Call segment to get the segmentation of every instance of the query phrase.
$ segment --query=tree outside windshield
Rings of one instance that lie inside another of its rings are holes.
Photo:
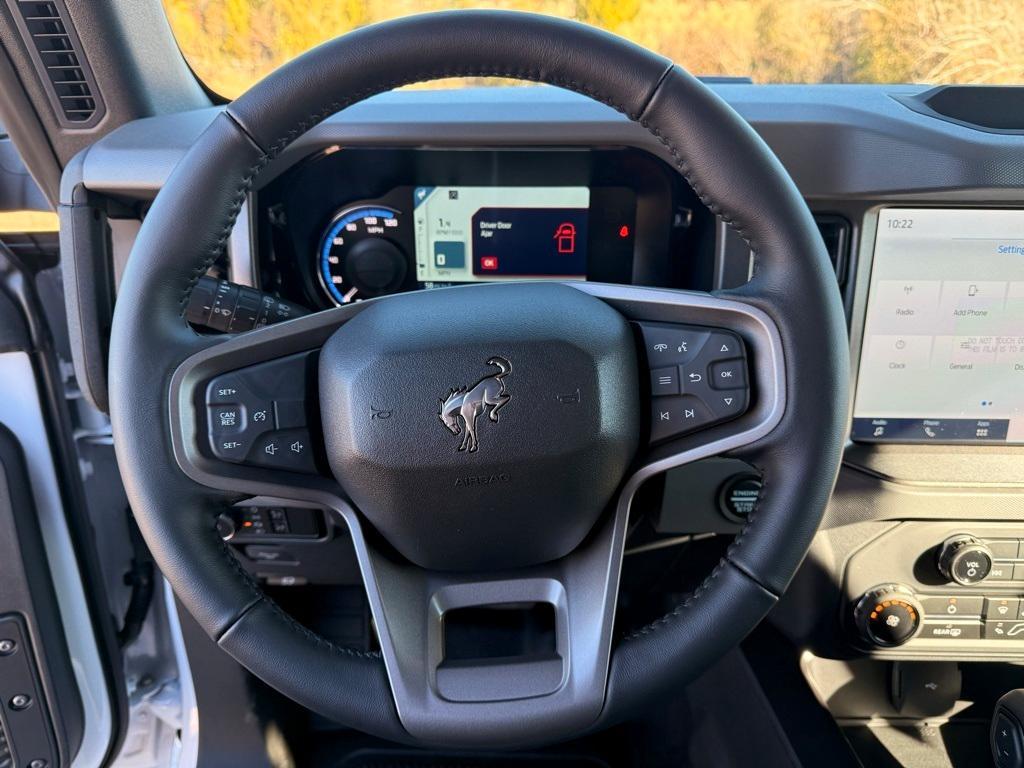
[[[1024,83],[1024,0],[554,0],[508,0],[486,4],[494,8],[526,10],[575,19],[601,27],[669,57],[695,74],[745,76],[759,83]],[[231,99],[283,63],[326,40],[363,25],[416,12],[482,6],[472,0],[390,0],[386,3],[359,0],[162,0],[181,49],[199,77],[216,92]]]

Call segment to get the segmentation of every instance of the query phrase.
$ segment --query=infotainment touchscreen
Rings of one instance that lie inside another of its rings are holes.
[[[587,273],[590,189],[584,186],[562,187],[451,187],[415,187],[413,195],[417,277],[420,282],[462,282],[560,278],[583,279]]]
[[[938,209],[885,209],[880,214],[871,274],[854,410],[853,439],[866,441],[1024,443],[1024,210]]]

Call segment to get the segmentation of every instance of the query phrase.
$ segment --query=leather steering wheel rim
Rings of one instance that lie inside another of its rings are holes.
[[[182,160],[148,211],[123,276],[119,294],[141,300],[117,302],[110,349],[111,414],[117,455],[133,512],[157,563],[182,602],[211,637],[254,674],[301,704],[354,728],[397,741],[415,741],[401,724],[381,655],[338,647],[298,624],[269,600],[236,561],[214,529],[217,512],[240,497],[201,486],[181,471],[171,446],[168,391],[173,373],[183,360],[216,342],[196,334],[183,318],[195,282],[222,252],[244,199],[262,170],[294,140],[328,116],[370,96],[402,85],[448,77],[495,76],[542,82],[576,91],[613,107],[657,137],[668,160],[712,210],[742,234],[753,252],[754,276],[744,287],[718,295],[756,307],[778,325],[785,365],[786,410],[771,433],[734,454],[756,465],[764,480],[760,501],[723,559],[691,596],[657,621],[618,640],[610,659],[603,710],[589,728],[598,728],[623,719],[706,668],[755,626],[786,588],[805,555],[826,506],[838,471],[847,422],[848,357],[845,320],[835,278],[810,211],[783,167],[752,128],[708,88],[666,59],[608,34],[577,23],[515,12],[457,11],[410,17],[365,28],[324,44],[276,71],[224,109]]]

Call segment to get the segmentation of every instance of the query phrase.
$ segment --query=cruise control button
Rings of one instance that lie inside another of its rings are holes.
[[[253,398],[246,393],[239,391],[236,395],[241,395],[243,402],[208,406],[207,410],[209,446],[213,454],[220,459],[233,462],[240,462],[244,460],[254,439],[264,432],[273,428],[273,417],[271,407],[268,402]]]
[[[209,428],[211,434],[228,434],[244,432],[252,436],[273,427],[273,412],[271,402],[254,394],[233,375],[227,375],[213,380],[208,387],[207,394]]]
[[[249,440],[240,436],[232,437],[233,436],[219,437],[214,436],[210,438],[211,447],[213,453],[216,457],[226,461],[235,462],[239,462],[244,461],[249,449]]]
[[[206,386],[207,445],[212,454],[223,460],[238,463],[251,463],[301,471],[314,471],[307,432],[301,431],[303,449],[296,449],[297,457],[286,453],[279,457],[275,441],[265,436],[273,430],[289,430],[306,426],[305,399],[311,395],[307,390],[307,375],[312,368],[314,353],[304,352],[276,360],[245,367],[216,376]],[[294,437],[284,445],[284,451],[291,450]]]
[[[256,439],[248,456],[247,463],[278,469],[311,473],[315,470],[308,430],[300,429],[270,431]]]
[[[715,362],[710,366],[711,386],[717,389],[733,389],[742,388],[746,385],[745,368],[742,359]]]
[[[252,406],[250,413],[250,424],[251,430],[254,435],[273,428],[274,425],[271,404],[265,401],[260,401]]]
[[[208,405],[239,403],[243,397],[250,394],[238,374],[228,374],[217,377],[208,385],[206,401]]]
[[[243,405],[236,403],[229,404],[210,406],[208,415],[211,434],[220,436],[240,434],[246,429],[246,410]]]
[[[653,396],[677,395],[680,391],[679,384],[679,368],[675,366],[670,367],[658,368],[651,371],[651,392]]]

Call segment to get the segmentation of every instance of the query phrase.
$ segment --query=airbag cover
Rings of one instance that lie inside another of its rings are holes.
[[[481,285],[412,293],[373,302],[336,332],[321,351],[320,398],[327,453],[333,472],[358,508],[402,555],[421,566],[449,570],[509,568],[551,560],[567,554],[582,541],[614,493],[636,451],[639,427],[639,397],[635,343],[627,321],[604,302],[564,284],[539,283]]]

